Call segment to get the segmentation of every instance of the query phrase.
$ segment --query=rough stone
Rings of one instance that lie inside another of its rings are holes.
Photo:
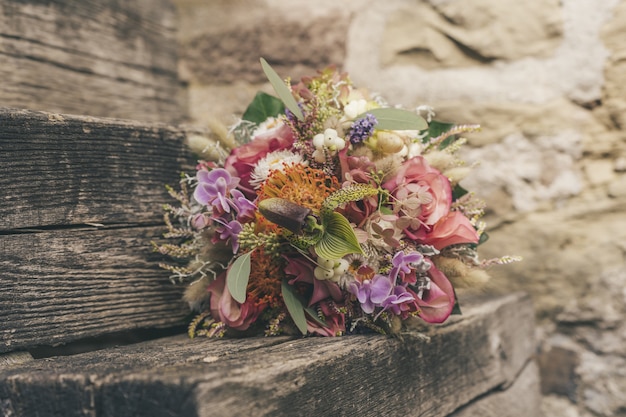
[[[315,17],[309,14],[306,19],[302,19],[306,12],[264,2],[235,1],[231,3],[220,1],[201,4],[184,2],[180,3],[181,15],[187,16],[190,27],[180,37],[182,45],[181,59],[188,82],[201,85],[244,81],[261,84],[267,80],[260,67],[259,57],[265,57],[281,76],[290,76],[295,80],[304,75],[308,75],[331,64],[341,65],[345,57],[345,42],[349,16],[345,11],[337,13],[337,9],[326,10],[327,15]],[[199,16],[206,18],[200,21]]]
[[[487,201],[495,203],[490,197],[496,188],[504,189],[511,197],[514,209],[521,213],[536,210],[541,202],[561,203],[566,199],[579,193],[583,185],[575,161],[580,154],[580,135],[575,131],[564,131],[560,135],[537,138],[534,142],[520,134],[508,135],[501,143],[468,150],[465,158],[469,163],[480,162],[480,166],[474,169],[473,174],[463,182],[468,189],[480,190],[480,195],[485,197]]]
[[[499,142],[504,138],[512,134],[520,133],[529,138],[575,131],[578,138],[582,139],[583,148],[577,147],[577,152],[587,152],[597,147],[598,138],[603,135],[608,136],[606,127],[594,117],[592,112],[564,99],[559,99],[541,104],[530,104],[506,102],[487,102],[470,104],[464,101],[441,101],[429,103],[436,110],[436,119],[461,123],[480,124],[482,128],[480,132],[469,136],[471,146],[482,146]],[[605,139],[612,144],[605,147],[613,146],[619,139],[613,135]],[[564,143],[565,146],[578,145],[578,140],[573,140],[572,144]]]
[[[608,193],[609,196],[615,198],[621,198],[626,197],[626,174],[622,174],[618,176],[609,184]]]
[[[615,178],[614,167],[613,161],[606,159],[602,160],[588,160],[584,161],[584,167],[586,176],[589,181],[592,185],[599,185],[611,182]]]
[[[524,289],[533,295],[538,316],[543,319],[551,320],[564,310],[567,303],[587,297],[589,305],[606,304],[600,297],[606,290],[601,286],[590,286],[600,275],[616,267],[624,268],[624,259],[626,236],[626,218],[623,214],[625,205],[599,208],[597,212],[591,212],[588,203],[572,207],[565,207],[559,210],[528,214],[514,222],[489,229],[490,240],[481,247],[484,258],[501,256],[506,254],[523,256],[523,261],[492,270],[492,285],[500,291],[510,291],[514,289]],[[599,317],[601,321],[610,319],[598,313],[593,317]]]
[[[538,358],[541,371],[541,389],[543,394],[553,394],[562,395],[567,397],[574,402],[576,401],[576,392],[578,384],[576,370],[580,361],[580,354],[575,350],[557,346],[553,346],[548,350],[541,353]]]
[[[577,408],[574,404],[566,398],[555,395],[544,396],[543,398],[541,406],[543,417],[582,417]]]
[[[612,17],[602,32],[602,39],[610,52],[605,69],[606,82],[603,89],[603,96],[604,103],[607,107],[616,126],[620,128],[626,128],[626,45],[623,40],[626,29],[626,2],[622,2],[616,7]]]
[[[472,8],[466,7],[462,2],[454,1],[449,2],[431,1],[431,5],[425,4],[408,4],[391,14],[387,21],[381,47],[382,65],[414,65],[428,69],[436,69],[479,65],[497,60],[511,61],[529,56],[547,56],[553,52],[560,42],[561,28],[561,20],[559,12],[559,2],[554,0],[548,1],[535,0],[526,2],[518,2],[514,0],[505,0],[495,3],[489,0],[480,0],[472,3]]]

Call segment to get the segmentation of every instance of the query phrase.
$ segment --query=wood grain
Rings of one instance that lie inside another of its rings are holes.
[[[4,106],[67,113],[171,123],[179,123],[185,112],[182,106],[182,89],[177,77],[177,54],[175,9],[169,0],[128,0],[124,1],[106,0],[3,0],[0,5],[0,100]]]
[[[311,416],[370,416],[393,415],[429,417],[446,416],[501,387],[516,387],[515,381],[529,361],[534,351],[532,306],[527,296],[516,294],[502,298],[478,300],[478,304],[464,303],[465,315],[446,325],[432,327],[428,341],[412,332],[400,340],[373,335],[336,338],[212,340],[185,341],[179,337],[85,354],[32,361],[0,371],[0,403],[13,415],[116,416],[278,416],[304,415]]]
[[[151,252],[150,241],[164,233],[162,204],[174,202],[165,189],[165,184],[177,185],[181,170],[193,172],[194,158],[184,145],[187,131],[166,125],[0,108],[0,235],[0,352],[29,348],[38,345],[53,345],[105,334],[142,328],[163,328],[181,324],[187,311],[181,300],[182,287],[171,284],[167,272],[158,268],[159,257]]]
[[[185,133],[181,129],[163,125],[120,120],[61,115],[50,113],[0,108],[0,165],[2,172],[0,179],[0,233],[5,230],[91,223],[153,223],[162,221],[161,204],[174,201],[166,193],[165,184],[177,185],[181,170],[191,170],[195,160],[184,145]]]
[[[183,284],[175,285],[170,282],[167,272],[158,268],[160,256],[151,252],[150,240],[159,238],[163,231],[162,227],[129,227],[116,229],[69,230],[0,236],[0,348],[0,352],[29,348],[38,345],[56,345],[103,334],[143,328],[163,328],[183,325],[188,309],[182,301]]]

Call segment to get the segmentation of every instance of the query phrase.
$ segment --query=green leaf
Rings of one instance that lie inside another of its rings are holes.
[[[376,129],[391,130],[424,130],[428,128],[428,125],[425,119],[413,112],[408,110],[393,108],[377,108],[368,111],[356,117],[356,120],[363,118],[368,114],[372,114],[377,120]]]
[[[363,254],[362,249],[359,244],[353,229],[348,220],[342,215],[336,212],[332,212],[322,216],[322,221],[325,231],[319,242],[315,246],[315,250],[318,256],[328,259],[339,259],[348,254],[356,253]]]
[[[246,299],[246,291],[251,269],[251,251],[240,256],[233,262],[228,271],[226,279],[227,288],[235,300],[240,303],[244,303]]]
[[[304,305],[296,293],[294,288],[286,279],[282,281],[281,287],[283,299],[290,315],[296,325],[302,334],[306,336],[307,328]]]
[[[281,100],[263,92],[258,92],[243,114],[242,119],[258,124],[262,123],[270,117],[275,117],[283,113],[284,113],[285,108]]]
[[[483,232],[480,236],[477,245],[480,245],[484,243],[489,239],[489,235],[485,232]]]
[[[455,126],[453,123],[448,123],[434,120],[429,123],[427,134],[422,140],[423,143],[427,143],[431,141],[431,139],[438,137],[448,131]]]
[[[321,319],[313,309],[309,307],[304,308],[306,314],[314,321],[323,327],[327,328],[329,327],[325,320]]]
[[[454,295],[455,303],[453,307],[453,309],[451,313],[453,315],[461,315],[462,313],[458,299],[455,289],[454,291]]]
[[[299,120],[303,120],[304,117],[293,96],[290,90],[284,82],[271,66],[267,62],[264,58],[260,58],[261,65],[265,74],[278,96],[284,104]]]
[[[468,192],[468,191],[464,188],[458,184],[456,184],[452,190],[452,197],[453,201],[455,201],[461,197],[469,193]]]

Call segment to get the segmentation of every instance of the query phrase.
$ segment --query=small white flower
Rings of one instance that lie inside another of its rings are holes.
[[[256,129],[252,132],[252,138],[258,135],[280,127],[285,123],[280,119],[272,117],[268,117],[264,122],[260,123]]]
[[[313,158],[320,163],[324,163],[326,160],[326,150],[332,155],[338,151],[344,149],[346,145],[346,141],[342,138],[338,137],[338,134],[336,130],[331,128],[327,128],[324,133],[320,133],[314,136],[312,143],[316,149],[313,154]]]
[[[260,188],[261,184],[266,180],[272,170],[279,170],[283,171],[285,166],[298,164],[305,165],[309,164],[305,161],[304,161],[301,155],[287,150],[282,150],[278,151],[275,151],[268,154],[257,162],[254,169],[251,174],[250,184],[256,189]]]
[[[314,275],[316,279],[321,280],[330,280],[334,282],[338,282],[343,275],[347,272],[349,265],[348,261],[344,259],[332,260],[318,257],[318,266],[314,270]]]
[[[360,99],[356,100],[351,100],[344,108],[344,113],[348,119],[355,119],[359,115],[363,113],[367,110],[367,101],[364,99]]]

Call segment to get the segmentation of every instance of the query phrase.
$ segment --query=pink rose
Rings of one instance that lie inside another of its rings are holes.
[[[395,214],[409,223],[403,230],[410,239],[417,239],[417,233],[422,229],[433,225],[449,213],[452,199],[452,194],[449,180],[437,170],[431,167],[423,157],[417,156],[404,162],[393,177],[381,185],[392,194],[392,207]]]
[[[421,290],[420,293],[415,293],[409,289],[414,295],[420,310],[418,314],[420,318],[429,323],[442,323],[450,316],[455,304],[455,297],[453,287],[445,275],[439,270],[435,266],[430,260],[425,260],[432,265],[428,271],[430,282],[429,288]]]
[[[234,176],[240,178],[240,183],[238,187],[245,195],[249,199],[253,200],[256,196],[254,189],[250,184],[250,177],[256,163],[270,152],[291,148],[295,140],[292,130],[286,125],[283,125],[258,135],[251,142],[233,149],[225,162],[224,167],[227,170]]]
[[[475,229],[468,219],[460,212],[454,211],[449,213],[434,224],[431,230],[427,231],[423,229],[418,232],[416,237],[419,242],[433,246],[439,250],[451,245],[463,243],[478,243],[479,237]]]
[[[264,306],[257,306],[254,301],[249,298],[242,304],[238,303],[231,295],[226,285],[226,272],[224,272],[214,281],[207,288],[210,294],[210,305],[211,313],[214,319],[221,321],[231,328],[242,331],[247,330],[251,324],[255,322],[259,315],[264,310]]]

